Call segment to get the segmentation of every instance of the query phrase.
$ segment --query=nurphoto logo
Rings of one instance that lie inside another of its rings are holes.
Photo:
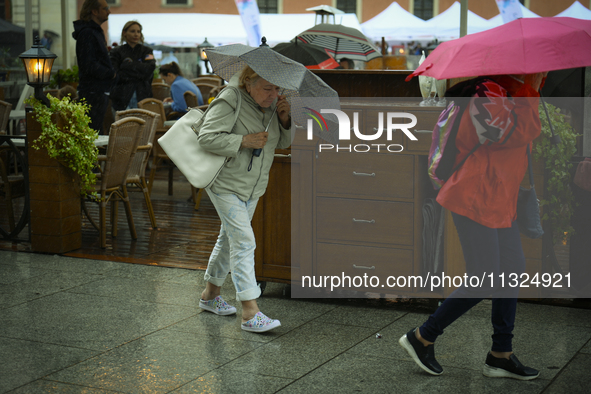
[[[329,129],[326,119],[320,114],[332,114],[336,116],[338,123],[338,134],[339,144],[319,144],[319,152],[333,150],[337,152],[342,151],[364,153],[369,151],[375,149],[379,152],[383,150],[393,153],[403,152],[403,146],[400,144],[389,144],[381,143],[346,145],[342,142],[351,141],[351,130],[357,139],[364,141],[375,141],[381,138],[385,130],[387,141],[392,141],[393,133],[397,130],[401,131],[412,141],[418,140],[409,129],[417,125],[417,119],[415,115],[403,112],[378,112],[378,127],[373,129],[374,134],[364,134],[360,132],[359,123],[359,112],[353,112],[353,127],[351,127],[351,122],[348,115],[342,111],[334,109],[321,109],[320,113],[306,106],[307,114],[312,118],[307,120],[307,139],[312,141],[313,137],[314,120],[322,132]],[[404,123],[399,123],[401,118],[410,120],[410,122]]]

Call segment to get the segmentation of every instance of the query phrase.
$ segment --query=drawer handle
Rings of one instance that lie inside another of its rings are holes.
[[[355,171],[353,171],[353,175],[358,176],[365,176],[374,177],[377,175],[374,173],[370,173],[372,174],[366,173],[359,173]]]
[[[375,266],[367,267],[369,266],[359,266],[355,264],[353,264],[353,268],[358,269],[375,270]]]
[[[353,222],[358,223],[365,223],[374,224],[375,222],[375,220],[371,219],[373,220],[361,220],[353,218]]]

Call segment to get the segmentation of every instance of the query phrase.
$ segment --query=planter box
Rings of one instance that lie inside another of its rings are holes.
[[[36,150],[32,148],[32,142],[38,138],[41,132],[41,126],[34,117],[34,113],[27,113],[27,128],[29,173],[31,246],[33,251],[48,253],[65,253],[81,247],[81,223],[80,188],[78,177],[73,171],[64,166],[56,160],[49,157],[45,149]],[[61,118],[56,118],[56,122],[63,122]]]

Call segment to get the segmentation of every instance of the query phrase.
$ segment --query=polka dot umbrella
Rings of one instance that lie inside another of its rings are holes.
[[[263,45],[256,48],[241,44],[234,44],[207,49],[206,53],[214,73],[228,81],[238,72],[248,65],[260,76],[267,81],[283,89],[281,93],[286,96],[291,106],[291,116],[296,125],[305,126],[310,118],[310,107],[319,113],[321,109],[340,109],[340,104],[337,92],[330,87],[323,81],[300,63],[283,56],[264,44],[266,40],[263,36]],[[314,133],[327,141],[334,142],[338,131],[338,125],[334,124],[331,128],[328,121],[325,127],[318,129],[314,128]]]

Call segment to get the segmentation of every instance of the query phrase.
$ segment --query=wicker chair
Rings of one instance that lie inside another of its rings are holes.
[[[138,187],[143,192],[151,223],[153,229],[157,228],[156,220],[145,176],[145,172],[153,146],[156,129],[160,119],[160,115],[150,111],[141,109],[128,109],[130,110],[119,111],[116,113],[115,122],[131,116],[145,120],[145,124],[143,128],[138,147],[130,168],[127,179],[127,184],[132,184]]]
[[[87,209],[84,197],[82,201],[82,208],[92,225],[99,230],[101,248],[106,248],[106,204],[111,201],[111,214],[112,236],[117,236],[117,219],[118,201],[122,200],[124,204],[131,236],[134,239],[138,239],[132,215],[126,184],[129,171],[141,138],[142,130],[145,124],[144,120],[130,116],[113,123],[109,133],[109,141],[105,155],[99,155],[99,163],[102,162],[101,171],[95,185],[95,190],[99,195],[98,200],[92,199],[90,200],[99,203],[99,225],[92,219]]]
[[[165,125],[164,119],[165,119],[163,103],[159,100],[147,98],[138,103],[139,108],[154,112],[160,115],[160,119],[156,128],[156,129],[152,154],[153,160],[148,183],[148,190],[151,195],[156,171],[159,165],[165,160],[168,162],[169,175],[168,176],[168,195],[173,195],[173,172],[175,167],[173,163],[159,145],[157,141],[170,127],[169,125]]]
[[[12,108],[12,104],[9,103],[4,101],[0,101],[0,133],[5,134],[6,134],[10,115]]]
[[[8,220],[10,232],[14,231],[15,227],[13,200],[17,198],[25,197],[25,189],[24,178],[22,174],[10,174],[8,168],[9,170],[7,155],[1,154],[4,153],[0,151],[0,199],[4,201],[6,208],[5,212]]]
[[[215,98],[227,85],[222,85],[210,90],[209,95],[209,96],[207,99],[207,101],[212,98]]]
[[[170,87],[168,84],[164,83],[152,83],[152,97],[162,101],[166,98],[170,97]]]
[[[6,208],[6,213],[8,220],[11,233],[15,228],[14,209],[12,201],[17,198],[24,197],[25,193],[24,178],[22,174],[11,174],[9,171],[10,166],[9,157],[10,148],[4,145],[0,146],[0,199],[4,200]],[[10,113],[12,109],[12,104],[0,100],[0,134],[6,134]]]
[[[204,83],[200,82],[195,84],[200,91],[205,101],[210,97],[210,91],[214,89],[219,87],[219,85],[215,85],[210,83]]]
[[[190,91],[186,91],[183,95],[187,106],[187,108],[194,108],[198,107],[198,100],[196,94]]]
[[[220,86],[223,84],[223,79],[217,76],[213,75],[209,76],[203,76],[192,79],[191,82],[196,83],[194,84],[201,83],[206,83],[215,85]]]

